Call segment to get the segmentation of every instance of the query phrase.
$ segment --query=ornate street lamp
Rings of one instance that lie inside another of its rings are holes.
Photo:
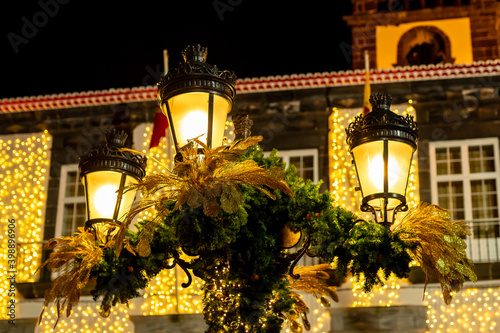
[[[185,147],[191,139],[198,138],[209,147],[217,147],[221,145],[223,140],[224,128],[227,115],[232,109],[236,92],[235,85],[236,77],[234,73],[229,71],[219,71],[217,67],[206,64],[207,48],[199,46],[189,46],[182,52],[184,61],[176,68],[172,68],[162,79],[158,84],[158,97],[161,103],[162,111],[168,118],[173,139],[177,153]]]
[[[362,195],[361,211],[373,213],[376,221],[389,228],[394,221],[395,213],[408,210],[405,198],[412,157],[417,147],[417,125],[412,116],[408,115],[404,116],[398,115],[390,110],[392,98],[389,94],[384,95],[370,96],[370,102],[373,110],[365,116],[358,115],[346,130],[347,134],[347,143],[355,165]],[[392,211],[392,219],[387,215]]]
[[[84,186],[87,214],[88,219],[85,224],[85,229],[92,230],[96,238],[96,242],[102,245],[107,242],[106,224],[116,225],[120,223],[122,218],[127,214],[131,207],[135,198],[135,191],[123,191],[126,186],[139,182],[144,177],[147,160],[143,155],[121,150],[124,146],[127,136],[123,131],[119,132],[113,129],[107,132],[103,141],[98,146],[94,147],[86,154],[80,158],[79,168],[81,180]]]

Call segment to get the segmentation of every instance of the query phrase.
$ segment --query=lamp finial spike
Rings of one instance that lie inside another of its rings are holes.
[[[204,63],[206,62],[208,49],[205,47],[203,47],[198,44],[199,45],[193,46],[188,46],[182,51],[182,55],[184,60],[184,62],[188,63],[189,62],[199,62]]]
[[[376,95],[371,95],[369,99],[369,101],[372,106],[372,110],[378,109],[382,109],[389,110],[392,100],[392,96],[389,94],[383,94],[379,93]]]
[[[114,128],[110,129],[112,130],[107,130],[106,133],[105,138],[105,142],[109,144],[111,146],[123,147],[128,136],[125,132],[124,130],[120,131]]]

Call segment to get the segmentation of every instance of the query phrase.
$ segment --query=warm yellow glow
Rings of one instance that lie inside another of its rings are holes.
[[[383,158],[384,146],[384,141],[367,142],[352,149],[352,151],[356,166],[357,173],[363,196],[366,196],[379,193],[384,193],[384,162]],[[396,193],[405,196],[407,181],[413,149],[410,145],[400,142],[388,141],[388,193]],[[369,204],[376,209],[380,209],[384,204],[383,199],[374,199],[369,201]],[[388,209],[392,209],[399,205],[400,201],[395,199],[388,199]]]
[[[201,313],[203,308],[201,286],[202,281],[195,277],[193,283],[189,288],[182,288],[180,284],[187,281],[183,269],[176,268],[162,270],[157,276],[150,281],[149,286],[145,291],[140,309],[142,314],[147,316],[152,315],[181,314],[186,314]],[[148,159],[146,174],[165,173],[172,169],[173,165],[174,147],[172,146],[170,137],[165,137],[160,140],[159,146],[148,150],[152,133],[152,127],[148,126],[142,128],[138,128],[139,132],[135,134],[135,137],[145,140],[142,142],[136,142],[144,154],[155,159]],[[154,215],[154,210],[150,209],[140,214],[139,219],[151,219]]]
[[[378,25],[375,27],[376,33],[376,52],[377,68],[381,69],[388,68],[392,68],[397,61],[398,44],[402,36],[411,29],[420,26],[431,26],[439,29],[450,39],[451,57],[455,59],[455,64],[470,63],[473,61],[473,52],[470,29],[471,24],[469,16],[462,18],[458,18],[434,20],[420,20],[412,22],[397,24]]]
[[[401,305],[399,301],[399,291],[401,287],[401,281],[391,274],[387,280],[383,278],[383,272],[379,271],[379,277],[386,282],[384,286],[376,286],[369,292],[363,291],[364,283],[364,279],[362,278],[357,281],[351,278],[353,296],[354,300],[352,307],[359,307],[382,306],[389,307],[395,305]]]
[[[455,294],[450,305],[446,305],[442,299],[441,291],[438,286],[429,288],[425,294],[424,303],[428,307],[427,316],[427,321],[431,332],[453,333],[470,332],[497,332],[500,319],[500,313],[499,309],[500,297],[499,295],[500,287],[493,288],[479,285],[475,288],[466,288]]]
[[[428,321],[430,332],[435,333],[488,332],[498,332],[500,320],[500,287],[484,287],[464,289],[453,297],[452,304],[446,306],[442,300],[440,285],[428,286],[425,295],[424,304],[428,306]],[[360,206],[361,196],[354,189],[357,184],[355,171],[350,162],[351,158],[347,152],[345,141],[345,128],[360,109],[350,110],[342,110],[334,109],[329,119],[330,128],[329,137],[330,143],[329,152],[330,190],[333,197],[337,204],[354,211]],[[353,307],[368,306],[386,306],[401,305],[400,298],[401,291],[408,287],[411,291],[416,287],[391,276],[385,283],[385,287],[377,287],[367,294],[363,289],[364,279],[356,281],[352,278],[348,280],[352,283]],[[414,155],[410,168],[410,174],[407,191],[407,202],[410,207],[416,206],[420,200],[417,186],[418,180],[417,160]],[[410,102],[404,113],[415,115],[415,109]],[[357,213],[367,219],[373,219],[372,214]],[[401,219],[404,215],[400,213],[396,216]]]
[[[52,143],[52,136],[46,131],[41,133],[5,135],[0,136],[0,215],[2,219],[0,237],[0,247],[5,250],[0,253],[0,306],[6,310],[10,298],[10,275],[15,272],[15,282],[35,282],[40,274],[35,272],[41,262],[44,218],[47,194],[50,165],[50,151]],[[0,313],[0,319],[9,319],[5,310]],[[20,294],[15,294],[16,303],[20,298]]]
[[[99,216],[112,216],[115,208],[117,197],[117,193],[118,187],[114,185],[108,184],[102,186],[96,190],[95,195],[95,207]]]
[[[193,111],[189,113],[182,119],[180,132],[185,134],[183,135],[188,139],[192,139],[201,136],[199,139],[203,142],[206,142],[207,138],[208,118],[207,114],[201,111]]]
[[[384,173],[384,163],[382,154],[378,154],[372,159],[368,161],[369,167],[369,178],[374,187],[383,191],[384,181],[383,176],[381,177]],[[389,155],[388,160],[388,180],[389,184],[395,183],[401,175],[401,171],[399,165],[392,155]]]
[[[175,96],[168,100],[168,105],[171,113],[173,125],[174,126],[179,147],[181,147],[188,143],[188,140],[202,135],[205,143],[207,139],[209,103],[210,93],[194,92],[196,93],[187,93]],[[212,141],[208,143],[212,147],[217,147],[223,144],[224,127],[227,115],[231,110],[232,104],[220,95],[213,95],[213,112]],[[163,106],[163,113],[167,115],[166,106]]]
[[[86,191],[88,191],[89,219],[113,219],[118,193],[117,194],[118,187],[121,183],[122,173],[113,171],[97,171],[86,174],[82,179],[82,183],[87,186]],[[135,196],[135,191],[128,191],[122,194],[119,211],[117,217],[119,221],[124,217],[134,202]],[[137,180],[130,176],[125,176],[126,178],[124,186],[128,186],[137,182]],[[85,184],[85,177],[87,181]]]
[[[126,305],[119,304],[111,310],[110,316],[106,318],[99,316],[100,305],[95,302],[84,302],[80,301],[80,304],[85,303],[88,305],[84,307],[80,306],[74,308],[71,317],[61,316],[56,328],[54,329],[55,320],[57,317],[57,312],[54,305],[46,310],[40,324],[35,326],[35,333],[52,332],[75,332],[92,333],[96,332],[103,333],[133,333],[136,331],[131,326],[132,322],[130,319],[129,310]]]
[[[355,189],[359,185],[354,165],[351,163],[352,159],[347,147],[345,129],[356,115],[362,112],[361,108],[355,109],[339,109],[333,108],[329,119],[329,174],[330,192],[336,204],[348,210],[355,212],[361,217],[369,220],[373,219],[372,213],[364,213],[359,211],[362,198],[361,193]],[[410,170],[410,175],[406,190],[407,203],[409,207],[413,207],[417,205],[419,201],[419,194],[417,189],[418,179],[416,156],[414,156],[409,166]],[[411,101],[403,110],[402,115],[410,114],[414,116],[416,113]],[[400,218],[405,215],[400,213],[395,218]],[[406,165],[405,167],[400,169],[407,170]],[[366,174],[368,179],[368,172]]]

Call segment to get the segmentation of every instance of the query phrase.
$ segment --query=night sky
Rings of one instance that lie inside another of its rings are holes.
[[[221,69],[234,70],[239,78],[314,72],[325,72],[351,69],[348,51],[351,40],[350,31],[341,17],[352,12],[350,0],[320,1],[209,0],[201,1],[143,1],[134,3],[122,1],[41,0],[37,1],[6,1],[0,11],[1,43],[1,83],[0,98],[74,92],[139,86],[156,84],[163,69],[163,49],[168,49],[170,68],[181,60],[181,51],[187,45],[199,44],[208,47],[208,63],[215,64]]]

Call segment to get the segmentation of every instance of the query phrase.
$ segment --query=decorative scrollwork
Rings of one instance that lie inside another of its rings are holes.
[[[360,143],[366,137],[382,137],[386,136],[397,137],[416,142],[418,134],[417,123],[412,116],[407,114],[406,116],[398,115],[390,110],[390,104],[393,98],[388,94],[379,94],[370,96],[370,102],[372,105],[372,111],[365,115],[357,115],[346,129],[347,139],[347,143],[351,148]]]
[[[123,131],[118,131],[114,128],[107,131],[105,136],[103,142],[92,148],[85,154],[80,157],[80,172],[81,174],[92,171],[97,169],[110,168],[120,169],[124,171],[132,174],[141,179],[145,176],[145,170],[147,163],[147,157],[124,149],[124,144],[127,138],[127,134]]]
[[[184,61],[179,63],[177,67],[170,70],[162,79],[159,85],[163,85],[164,81],[168,81],[180,77],[188,75],[197,75],[204,74],[220,78],[230,82],[230,83],[234,85],[236,81],[236,77],[235,73],[227,70],[219,70],[216,65],[211,65],[206,63],[207,54],[208,52],[206,47],[202,47],[199,45],[194,46],[187,46],[182,53]]]

